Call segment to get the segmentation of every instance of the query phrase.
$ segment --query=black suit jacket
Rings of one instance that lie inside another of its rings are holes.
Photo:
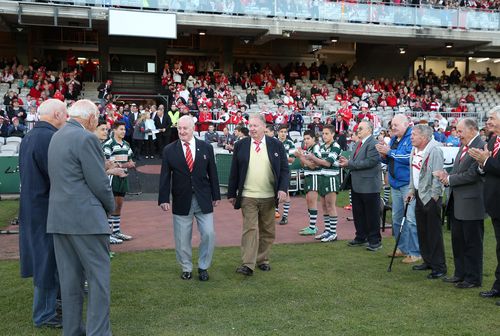
[[[492,157],[488,158],[485,165],[483,169],[485,173],[484,194],[486,212],[492,217],[496,218],[500,218],[500,208],[499,204],[500,194],[500,152],[496,158]],[[492,137],[488,143],[489,151],[493,152],[494,145],[497,137]]]
[[[217,171],[214,154],[212,146],[197,139],[195,141],[196,153],[192,172],[189,171],[182,148],[182,144],[180,140],[174,142],[165,147],[163,151],[163,158],[161,171],[158,204],[166,203],[170,203],[170,195],[172,192],[172,212],[176,215],[188,215],[190,210],[192,197],[195,196],[201,209],[204,214],[213,212],[213,201],[221,199]]]
[[[156,129],[161,129],[165,128],[166,130],[170,130],[169,129],[172,124],[170,117],[166,114],[165,113],[161,121],[158,115],[155,116],[154,121]]]
[[[228,198],[236,198],[235,209],[239,209],[241,206],[242,193],[248,168],[250,156],[251,143],[252,139],[248,137],[235,142],[233,156],[230,173],[228,188]],[[274,184],[275,198],[279,190],[287,193],[289,185],[289,169],[286,152],[282,143],[277,139],[266,136],[265,140],[267,149],[268,156],[274,176]]]

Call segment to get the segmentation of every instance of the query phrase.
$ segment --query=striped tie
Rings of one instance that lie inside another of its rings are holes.
[[[469,148],[466,144],[462,149],[462,151],[459,161],[463,161],[462,160],[468,151],[468,147]]]
[[[186,158],[186,162],[190,172],[194,171],[193,170],[193,163],[194,163],[191,150],[190,148],[190,144],[187,142],[184,143],[184,144],[186,148],[186,154],[185,152]]]
[[[255,146],[255,150],[258,154],[260,151],[260,143],[262,142],[258,141],[254,141]]]
[[[497,136],[496,141],[494,145],[493,153],[493,157],[495,157],[496,158],[498,153],[500,149],[500,136]]]

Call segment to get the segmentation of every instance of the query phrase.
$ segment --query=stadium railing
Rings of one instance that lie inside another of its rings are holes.
[[[188,13],[235,15],[240,15],[258,17],[272,17],[303,20],[311,20],[348,23],[364,23],[409,26],[451,28],[478,30],[500,30],[500,13],[498,9],[486,10],[467,7],[449,8],[424,4],[418,6],[389,4],[380,2],[359,2],[351,3],[340,1],[318,0],[316,5],[308,5],[308,1],[298,0],[287,1],[279,0],[256,1],[244,6],[239,0],[218,2],[212,1],[194,1],[143,0],[58,0],[58,3],[82,6],[109,7],[129,8],[163,10],[171,12]]]

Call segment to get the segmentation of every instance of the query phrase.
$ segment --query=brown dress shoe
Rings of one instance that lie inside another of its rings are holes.
[[[417,256],[407,256],[400,262],[404,263],[409,264],[421,261],[422,259],[421,257]]]
[[[406,257],[406,255],[398,248],[395,253],[394,257]],[[388,257],[392,257],[392,252],[391,252],[387,254]]]

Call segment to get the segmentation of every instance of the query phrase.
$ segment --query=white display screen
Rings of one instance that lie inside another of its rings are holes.
[[[142,11],[130,11],[109,9],[109,35],[135,36],[173,39],[177,39],[176,15],[172,13],[146,12]]]

